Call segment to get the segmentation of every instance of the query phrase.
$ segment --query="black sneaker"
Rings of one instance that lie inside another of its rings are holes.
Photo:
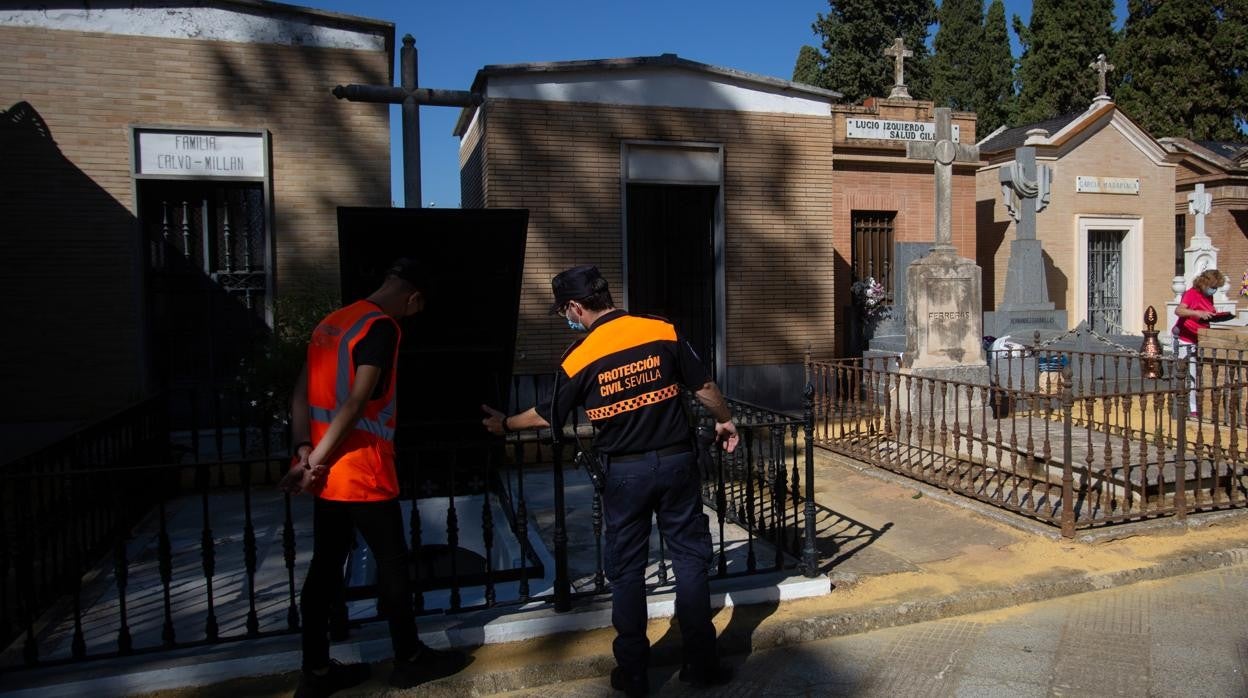
[[[728,683],[733,678],[733,671],[730,667],[716,662],[705,665],[684,664],[679,673],[679,680],[697,688],[703,688],[713,686],[718,686]]]
[[[390,686],[398,688],[411,688],[421,684],[455,674],[467,666],[471,660],[465,652],[458,650],[441,650],[422,645],[417,654],[406,660],[396,660],[389,681]]]
[[[626,672],[623,668],[618,666],[612,669],[610,676],[610,683],[612,688],[618,691],[623,691],[628,698],[639,698],[649,695],[649,684],[648,677],[644,672],[639,675]]]
[[[332,659],[326,673],[320,674],[307,670],[302,671],[299,683],[294,694],[295,698],[317,698],[330,695],[337,691],[356,686],[367,680],[371,674],[370,666],[366,663],[344,664]]]

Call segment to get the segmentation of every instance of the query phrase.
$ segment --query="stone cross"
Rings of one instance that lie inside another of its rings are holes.
[[[913,56],[913,52],[905,48],[903,37],[897,37],[892,45],[882,52],[885,56],[894,58],[894,85],[888,99],[912,99],[904,82],[904,59]]]
[[[952,163],[957,162],[977,162],[979,158],[978,146],[960,144],[952,140],[951,109],[942,107],[935,109],[936,125],[936,142],[907,143],[907,158],[934,161],[936,225],[934,252],[953,254],[952,233]]]
[[[464,107],[482,104],[482,95],[471,92],[421,88],[417,87],[417,55],[414,38],[408,33],[402,40],[403,46],[400,53],[401,71],[401,86],[377,85],[338,85],[333,88],[332,93],[337,98],[353,101],[402,105],[402,115],[404,190],[404,206],[408,208],[421,208],[419,105]]]
[[[1106,78],[1107,73],[1114,70],[1115,66],[1107,62],[1106,57],[1103,53],[1098,55],[1097,60],[1088,66],[1099,73],[1099,90],[1096,97],[1107,97]]]
[[[1050,199],[1051,168],[1036,164],[1034,147],[1024,146],[1016,149],[1015,160],[1009,165],[1000,169],[999,178],[1002,188],[1005,205],[1010,216],[1018,223],[1016,235],[1018,239],[1036,239],[1036,215],[1046,207]]]
[[[1195,217],[1195,228],[1193,244],[1197,242],[1197,238],[1207,238],[1205,231],[1205,216],[1211,213],[1212,203],[1212,195],[1205,192],[1204,183],[1197,183],[1195,187],[1195,191],[1187,196],[1189,213]]]

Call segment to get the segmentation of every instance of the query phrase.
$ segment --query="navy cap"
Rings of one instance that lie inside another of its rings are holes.
[[[398,258],[391,264],[386,273],[386,277],[396,277],[405,281],[422,290],[426,287],[428,280],[428,273],[425,265],[410,257]]]
[[[555,300],[551,307],[551,312],[556,313],[570,301],[584,299],[594,294],[608,289],[608,285],[595,265],[582,265],[565,270],[554,277],[551,283]]]

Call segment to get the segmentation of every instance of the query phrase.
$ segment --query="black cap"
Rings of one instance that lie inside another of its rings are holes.
[[[582,265],[565,270],[554,277],[551,283],[555,300],[551,307],[551,312],[556,313],[569,301],[582,300],[596,293],[607,290],[608,285],[595,265]]]
[[[427,286],[428,276],[425,265],[410,257],[395,259],[387,270],[386,277],[395,277],[403,280],[422,290]]]

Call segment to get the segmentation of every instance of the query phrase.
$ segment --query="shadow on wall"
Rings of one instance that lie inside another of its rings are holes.
[[[995,199],[976,201],[976,260],[982,271],[982,306],[985,311],[997,308],[996,289],[996,275],[995,260],[998,254],[1008,254],[1008,250],[1004,249],[1004,240],[1009,227],[1009,221],[995,221]]]
[[[0,252],[6,268],[0,286],[3,302],[0,323],[11,331],[0,356],[0,383],[12,398],[0,405],[0,422],[80,421],[111,412],[140,398],[142,391],[139,260],[135,217],[64,155],[35,106],[21,101],[0,114],[0,220],[4,221]]]
[[[1070,285],[1067,275],[1060,270],[1047,250],[1042,250],[1050,301],[1054,303],[1057,310],[1072,310],[1067,307],[1067,295]]]

